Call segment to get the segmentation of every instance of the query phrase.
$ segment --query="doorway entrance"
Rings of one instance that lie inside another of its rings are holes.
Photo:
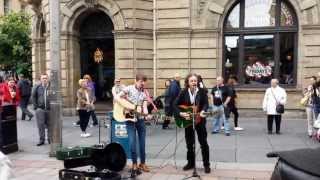
[[[89,12],[87,16],[83,18],[82,22],[80,26],[80,51],[81,73],[81,77],[86,74],[90,75],[95,84],[95,94],[98,102],[112,101],[112,95],[111,91],[113,84],[115,76],[114,38],[113,31],[114,27],[112,22],[108,15],[101,11],[97,10],[95,11]]]

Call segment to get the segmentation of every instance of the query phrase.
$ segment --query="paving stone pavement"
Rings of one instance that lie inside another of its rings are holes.
[[[210,157],[212,170],[211,174],[207,175],[202,171],[201,152],[197,143],[197,166],[202,179],[214,180],[219,179],[242,179],[270,179],[271,173],[275,165],[276,159],[270,159],[266,158],[266,153],[277,150],[287,150],[301,148],[313,148],[320,147],[320,144],[310,139],[306,135],[306,122],[303,120],[284,120],[282,124],[282,135],[268,135],[266,132],[266,120],[261,118],[240,119],[240,125],[246,130],[238,132],[233,131],[231,136],[227,137],[223,133],[214,135],[210,134],[212,120],[208,120],[207,124],[208,128],[208,141],[210,148]],[[152,168],[151,173],[147,173],[140,176],[136,179],[147,180],[171,180],[182,179],[192,174],[192,171],[183,172],[181,168],[186,162],[186,150],[183,129],[162,130],[160,125],[155,126],[147,126],[147,137],[146,144],[147,162]],[[58,171],[63,168],[63,162],[48,157],[49,145],[39,147],[35,146],[38,141],[38,133],[35,118],[31,121],[24,121],[18,120],[18,142],[20,151],[9,155],[14,165],[14,173],[17,180],[49,180],[58,179]],[[93,135],[88,138],[80,138],[80,128],[72,125],[77,119],[77,117],[63,117],[63,143],[65,146],[86,145],[92,145],[98,143],[98,127],[92,127],[87,130]],[[102,141],[110,142],[110,128],[101,127],[101,137]],[[121,174],[125,177],[128,175],[128,166]],[[106,117],[99,116],[102,124]],[[177,169],[174,168],[177,164]]]

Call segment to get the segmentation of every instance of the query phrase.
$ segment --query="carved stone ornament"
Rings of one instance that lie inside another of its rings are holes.
[[[94,53],[94,61],[99,64],[100,63],[102,62],[103,58],[103,52],[99,49],[101,48],[97,48],[95,52]]]
[[[34,14],[41,15],[41,10],[40,8],[42,0],[19,0],[20,2],[24,4],[28,4],[32,6],[32,10],[36,13]]]
[[[85,0],[86,7],[89,8],[96,8],[94,7],[98,5],[98,0]]]

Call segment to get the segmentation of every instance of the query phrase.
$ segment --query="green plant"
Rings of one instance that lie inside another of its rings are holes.
[[[30,39],[31,31],[31,16],[23,12],[12,12],[0,18],[0,64],[3,70],[9,70],[13,71],[17,73],[23,73],[27,77],[31,77],[31,71],[32,73],[31,66],[31,37]]]

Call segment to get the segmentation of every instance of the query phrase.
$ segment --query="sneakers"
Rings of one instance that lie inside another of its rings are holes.
[[[243,131],[244,129],[240,127],[234,127],[234,130],[237,131]]]
[[[81,133],[80,137],[82,137],[86,138],[91,136],[91,134],[89,133]]]
[[[224,126],[220,126],[222,127],[219,129],[224,130],[225,129]]]
[[[150,172],[150,170],[148,166],[144,164],[139,164],[139,167],[138,167],[141,171],[146,172]]]
[[[81,125],[77,122],[75,122],[74,121],[73,126],[78,127]]]

